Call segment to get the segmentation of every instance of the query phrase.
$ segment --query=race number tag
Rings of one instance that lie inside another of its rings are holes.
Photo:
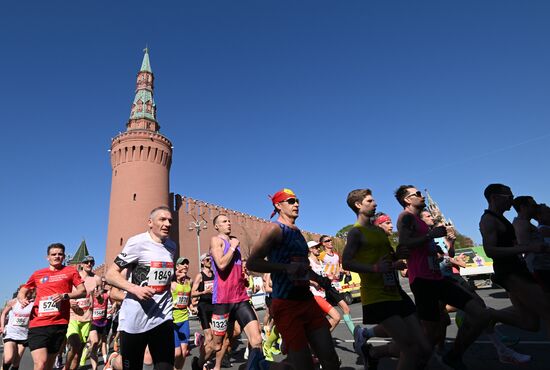
[[[88,297],[84,297],[86,298],[80,298],[76,300],[76,303],[80,309],[81,308],[84,311],[88,311],[91,307],[92,306],[91,299]]]
[[[213,334],[217,336],[224,336],[227,330],[229,313],[228,315],[228,313],[222,315],[218,314],[213,314],[211,323],[212,329]]]
[[[106,309],[102,307],[98,307],[100,308],[94,308],[92,318],[93,316],[93,320],[99,320],[104,318],[106,313]]]
[[[208,280],[210,281],[205,281],[204,284],[204,290],[206,291],[211,290],[213,289],[214,281],[212,280]]]
[[[167,289],[168,284],[169,285],[173,272],[174,266],[173,262],[160,262],[152,261],[150,264],[150,269],[148,277],[148,286],[152,288],[157,292],[162,292]]]
[[[397,283],[395,272],[391,271],[393,272],[387,272],[382,274],[384,289],[393,289],[396,287]]]
[[[29,320],[29,316],[16,316],[14,319],[14,325],[17,326],[28,326]]]
[[[178,292],[175,307],[179,309],[184,309],[188,306],[189,298],[189,293],[187,292]]]
[[[341,289],[341,285],[339,281],[335,281],[331,282],[331,285],[338,291],[342,290]]]
[[[309,287],[309,281],[308,274],[306,273],[302,275],[299,275],[296,274],[290,277],[292,281],[294,286],[298,286]],[[309,265],[309,261],[308,261],[307,257],[297,256],[293,256],[289,259],[291,264],[296,264]]]
[[[40,300],[39,303],[38,316],[45,316],[56,315],[59,311],[59,303],[56,304],[50,297]]]

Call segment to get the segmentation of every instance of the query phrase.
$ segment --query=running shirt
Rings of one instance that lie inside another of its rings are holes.
[[[320,276],[324,276],[325,273],[323,263],[316,258],[318,257],[312,256],[310,258],[309,256],[309,261],[311,268],[313,272]],[[317,297],[325,298],[326,295],[325,290],[319,287],[319,289],[310,284],[310,290],[314,296],[319,296]]]
[[[528,272],[525,262],[521,259],[519,255],[514,255],[510,256],[493,258],[493,266],[495,275],[505,275],[513,273],[517,273]],[[513,225],[503,216],[486,209],[483,216],[488,215],[497,219],[505,228],[504,232],[502,232],[497,229],[497,241],[496,246],[504,248],[513,247],[516,243],[515,231]]]
[[[107,317],[109,302],[109,298],[108,293],[103,293],[98,296],[93,296],[92,322],[94,326],[102,327],[108,324]]]
[[[249,300],[246,290],[245,283],[243,276],[241,254],[240,247],[237,247],[229,264],[224,271],[219,270],[212,257],[212,262],[211,264],[214,275],[212,302],[213,304],[232,303],[237,303]],[[230,242],[222,238],[220,238],[224,243],[224,247],[223,254],[225,255],[230,248]]]
[[[93,297],[93,293],[100,282],[101,279],[95,275],[91,276],[85,276],[83,279],[87,294],[86,293],[86,297],[80,298],[75,300],[71,299],[71,304],[76,304],[83,310],[83,314],[78,314],[71,309],[70,314],[70,320],[75,320],[81,322],[88,322],[92,320]],[[76,289],[73,287],[73,291]]]
[[[282,234],[282,240],[280,245],[271,249],[267,259],[271,262],[285,264],[298,263],[309,264],[307,244],[299,229],[290,227],[277,221],[275,223],[281,228]],[[306,300],[313,298],[309,288],[309,279],[307,275],[300,277],[291,279],[287,273],[284,271],[271,273],[272,285],[273,290],[271,295],[273,299]]]
[[[398,301],[402,300],[399,290],[399,281],[395,270],[384,273],[377,273],[373,272],[367,273],[359,273],[361,280],[361,301],[362,305],[366,305],[388,301]],[[361,263],[372,265],[377,263],[382,257],[386,256],[391,260],[394,251],[384,231],[378,227],[367,227],[361,226],[358,222],[353,226],[360,231],[363,237],[363,243],[356,253],[355,260]]]
[[[443,255],[443,258],[439,260],[439,267],[441,272],[444,277],[450,277],[454,275],[453,266],[447,245],[445,242],[445,237],[440,237],[442,238],[437,238],[433,240],[437,247]]]
[[[339,255],[335,252],[334,251],[332,255],[330,255],[324,251],[320,256],[320,260],[323,262],[325,275],[336,275],[339,269],[340,261]],[[335,276],[335,280],[339,280],[337,276]]]
[[[407,261],[407,265],[409,281],[412,284],[417,277],[430,280],[439,280],[443,279],[439,266],[439,263],[437,253],[437,245],[431,240],[427,240],[423,246],[410,248],[410,255]],[[402,217],[407,216],[413,216],[416,222],[416,228],[413,237],[418,237],[425,236],[429,231],[428,225],[418,216],[406,211],[405,211],[400,214],[398,224],[399,225]]]
[[[190,302],[191,290],[190,280],[187,278],[183,284],[176,282],[174,291],[172,292],[173,308],[173,319],[174,323],[180,323],[188,320],[189,316],[188,310],[188,306]]]
[[[24,308],[22,308],[20,303],[16,298],[16,300],[8,314],[7,320],[7,324],[4,328],[4,339],[19,340],[23,341],[28,339],[28,330],[31,311],[33,307],[33,302],[32,302]]]
[[[54,325],[64,325],[68,324],[70,313],[70,304],[69,300],[64,300],[56,304],[50,299],[51,295],[68,293],[72,291],[73,286],[78,286],[83,282],[78,272],[74,266],[63,266],[59,269],[50,270],[50,267],[35,271],[24,286],[28,289],[36,288],[36,296],[31,313],[29,328]]]
[[[202,270],[201,272],[202,279],[199,284],[198,289],[200,291],[204,291],[208,288],[212,288],[214,283],[214,276],[213,272],[210,276],[206,275]],[[207,293],[209,294],[203,294],[199,296],[199,303],[203,303],[212,304],[212,293]]]
[[[172,301],[170,291],[170,285],[174,269],[173,259],[176,248],[175,242],[168,239],[161,243],[154,241],[148,232],[133,236],[129,239],[121,252],[113,262],[122,269],[127,268],[129,272],[129,281],[136,285],[152,287],[156,292],[151,299],[140,300],[129,291],[121,306],[119,313],[119,330],[133,334],[142,333],[150,330],[167,321],[172,320]]]

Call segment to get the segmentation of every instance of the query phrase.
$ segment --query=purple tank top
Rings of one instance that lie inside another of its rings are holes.
[[[231,261],[224,271],[219,270],[212,257],[212,269],[214,273],[214,280],[212,298],[212,304],[235,303],[246,301],[249,299],[246,291],[245,282],[242,271],[242,265],[240,247],[237,247]],[[222,238],[224,245],[224,256],[230,248],[230,242]]]
[[[443,278],[440,269],[439,262],[437,256],[437,247],[433,241],[434,240],[428,240],[423,246],[410,249],[410,256],[407,261],[409,281],[411,285],[416,277],[431,280],[439,280]],[[416,230],[415,237],[426,235],[429,231],[429,226],[416,215],[413,215],[416,221]],[[403,212],[400,216],[401,217],[407,213]]]

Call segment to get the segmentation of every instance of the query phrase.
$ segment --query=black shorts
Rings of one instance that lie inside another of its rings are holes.
[[[173,321],[169,320],[145,332],[132,334],[122,331],[120,333],[120,345],[123,367],[124,370],[142,369],[143,365],[145,349],[149,346],[149,351],[153,360],[155,370],[173,370],[174,366],[174,334]]]
[[[331,286],[330,289],[325,290],[326,296],[326,301],[330,303],[333,306],[338,306],[338,303],[343,300],[342,296],[335,288]]]
[[[533,275],[536,281],[540,284],[543,289],[544,293],[550,293],[550,270],[535,270]]]
[[[58,353],[65,339],[68,325],[64,324],[65,325],[54,325],[30,328],[28,334],[28,338],[29,348],[31,351],[42,348],[46,348],[48,354]]]
[[[28,347],[28,339],[26,340],[19,340],[8,338],[4,338],[3,341],[4,343],[9,342],[13,342],[17,344],[17,345],[21,345],[25,347]]]
[[[256,314],[249,300],[241,302],[226,304],[213,304],[214,308],[213,315],[228,315],[227,324],[227,332],[231,333],[233,328],[234,323],[236,320],[243,331],[245,327],[248,323],[258,320]]]
[[[401,301],[387,301],[370,304],[363,306],[363,324],[378,324],[393,316],[407,317],[416,313],[416,309],[415,305],[409,296],[404,291],[400,290],[401,297]]]
[[[92,323],[90,331],[97,331],[98,335],[101,336],[105,336],[109,333],[110,327],[109,323],[104,326],[97,326]]]
[[[199,302],[198,307],[197,305],[198,315],[202,330],[210,329],[210,323],[212,318],[212,314],[214,309],[214,305],[210,303],[203,302]]]
[[[432,280],[420,278],[415,278],[414,282],[410,285],[414,295],[419,319],[426,321],[438,322],[441,318],[440,309],[440,301],[462,310],[470,300],[474,299],[473,295],[465,290],[455,282],[450,279]]]

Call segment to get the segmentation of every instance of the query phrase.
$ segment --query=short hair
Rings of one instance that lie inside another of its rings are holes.
[[[325,240],[323,239],[330,238],[330,236],[326,235],[321,235],[321,237],[319,239],[319,243],[321,243]]]
[[[162,211],[166,211],[171,213],[172,212],[170,208],[166,206],[159,206],[150,211],[149,219],[153,219],[156,215],[158,212]]]
[[[407,190],[415,187],[412,185],[401,185],[400,187],[396,189],[394,193],[395,197],[399,203],[404,209],[407,205],[404,200],[407,196],[408,195],[408,191]]]
[[[486,187],[484,191],[484,196],[488,202],[490,201],[490,197],[495,194],[501,194],[507,191],[511,191],[511,188],[508,186],[503,184],[495,183],[496,184],[491,184]]]
[[[348,205],[352,210],[355,214],[358,214],[358,209],[355,205],[356,202],[362,202],[367,195],[372,195],[372,191],[370,189],[366,188],[367,189],[357,189],[353,190],[348,194],[347,199],[347,203]]]
[[[223,213],[219,213],[221,214],[216,215],[213,220],[212,223],[213,221],[213,225],[216,225],[217,221],[220,216],[223,216],[228,217],[228,215]]]
[[[522,209],[521,208],[527,205],[531,202],[535,202],[534,198],[531,196],[519,196],[515,198],[514,199],[512,204],[517,213],[518,212]]]
[[[51,243],[47,248],[47,254],[49,255],[51,249],[62,249],[63,253],[65,253],[65,246],[61,243]]]

